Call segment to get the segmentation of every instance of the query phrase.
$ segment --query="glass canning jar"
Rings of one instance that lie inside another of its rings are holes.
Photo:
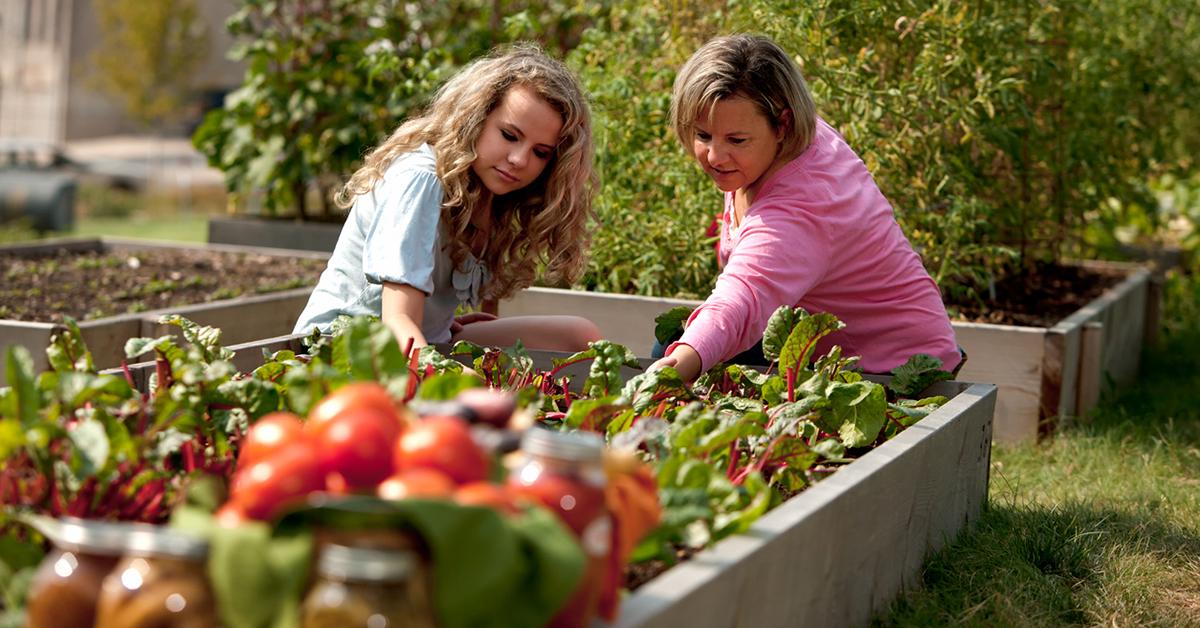
[[[44,628],[62,626],[91,626],[95,620],[96,608],[102,581],[115,566],[124,550],[126,536],[133,528],[132,524],[94,521],[68,517],[57,519],[34,515],[25,519],[51,542],[50,550],[39,565],[28,592],[26,611],[28,628]]]
[[[420,557],[411,550],[353,547],[330,543],[319,550],[315,582],[303,601],[301,611],[301,628],[433,628],[435,623],[423,579]]]
[[[124,556],[102,582],[96,617],[95,628],[125,628],[149,626],[165,628],[205,628],[220,625],[213,592],[206,576],[207,541],[161,526],[139,526],[126,537]]]
[[[517,492],[551,509],[576,534],[587,557],[585,572],[579,587],[551,622],[549,626],[586,626],[596,614],[599,597],[605,577],[612,539],[611,521],[605,499],[606,478],[603,468],[604,441],[599,435],[588,432],[559,432],[541,428],[530,428],[522,437],[520,460],[509,473],[507,482]]]

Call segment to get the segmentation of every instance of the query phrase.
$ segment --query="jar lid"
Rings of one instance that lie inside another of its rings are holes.
[[[415,559],[414,552],[407,550],[352,547],[335,544],[330,544],[322,547],[317,566],[318,574],[342,580],[372,581],[377,582],[399,582],[408,578],[413,568]]]
[[[573,462],[599,462],[602,458],[605,444],[603,438],[596,433],[583,431],[562,432],[538,427],[527,429],[521,441],[521,450],[531,455]]]
[[[42,515],[25,515],[24,519],[50,540],[53,545],[64,550],[111,556],[121,555],[125,550],[127,537],[137,525],[133,523],[89,520],[73,517],[64,517],[56,519]]]
[[[137,525],[128,534],[125,545],[128,554],[143,556],[165,556],[192,559],[203,559],[208,553],[209,543],[206,539],[190,535],[165,526],[145,525]]]

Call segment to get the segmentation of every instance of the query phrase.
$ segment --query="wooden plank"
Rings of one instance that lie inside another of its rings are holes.
[[[1089,322],[1083,326],[1083,331],[1079,364],[1080,380],[1078,389],[1077,412],[1078,416],[1087,416],[1098,404],[1104,381],[1102,375],[1102,369],[1104,346],[1104,332],[1103,325],[1098,322]]]
[[[1042,374],[1046,329],[975,323],[954,322],[953,326],[957,341],[967,351],[968,359],[958,376],[961,380],[996,384],[998,388],[993,431],[997,443],[1009,444],[1036,441],[1042,389]]]
[[[1160,273],[1155,273],[1150,279],[1147,288],[1147,303],[1145,319],[1144,346],[1153,346],[1157,344],[1162,326],[1162,317],[1164,286],[1165,278]]]
[[[1082,332],[1082,325],[1077,323],[1071,324],[1060,323],[1046,332],[1044,344],[1041,386],[1041,394],[1039,402],[1039,433],[1046,433],[1054,430],[1060,418],[1075,416],[1076,410],[1077,394],[1080,362],[1079,357]]]
[[[529,288],[499,303],[500,316],[563,314],[588,318],[600,328],[604,338],[625,346],[641,357],[649,357],[654,344],[654,317],[675,306],[696,307],[701,301],[586,292],[548,288]]]
[[[331,256],[329,252],[312,251],[292,249],[222,244],[208,244],[150,240],[127,238],[103,237],[101,241],[106,250],[121,251],[154,250],[173,250],[210,251],[215,252],[252,255],[265,255],[275,257],[285,257],[309,259],[327,259]]]
[[[23,346],[31,355],[35,372],[41,372],[47,369],[48,363],[45,352],[55,325],[48,323],[11,320],[0,320],[0,387],[8,386],[7,371],[7,353],[10,346]]]
[[[747,533],[727,539],[647,583],[625,599],[616,627],[836,626],[864,625],[903,588],[915,584],[925,557],[954,538],[963,527],[976,520],[986,498],[990,457],[990,421],[996,398],[995,386],[976,384],[966,388],[930,417],[762,517]]]
[[[79,324],[83,339],[92,354],[96,369],[104,369],[119,366],[125,359],[125,345],[128,339],[138,337],[141,330],[141,320],[136,316],[111,317],[83,322]]]
[[[308,287],[273,293],[227,299],[204,304],[167,308],[143,314],[141,336],[154,337],[169,334],[179,335],[179,327],[157,323],[159,317],[165,314],[177,314],[198,324],[215,327],[222,330],[221,342],[225,345],[248,342],[290,334],[313,289]]]
[[[25,243],[6,244],[0,247],[0,253],[19,255],[39,255],[52,254],[61,251],[84,252],[99,252],[105,250],[101,238],[53,238]]]

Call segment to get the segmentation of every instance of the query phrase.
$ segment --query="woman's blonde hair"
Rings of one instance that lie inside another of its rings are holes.
[[[815,132],[816,108],[799,67],[794,60],[773,41],[763,36],[741,34],[714,38],[703,45],[685,62],[674,82],[670,114],[671,127],[683,145],[690,149],[696,120],[702,111],[712,111],[712,106],[722,99],[739,96],[754,102],[775,131],[785,123],[784,112],[791,111],[791,120],[783,136],[780,155],[794,156],[803,152],[810,144]]]
[[[449,255],[457,268],[470,253],[471,218],[483,194],[484,186],[472,169],[476,144],[487,118],[511,88],[519,86],[532,90],[562,116],[561,138],[540,178],[522,189],[492,199],[492,224],[482,258],[493,278],[483,291],[487,298],[501,298],[531,284],[540,267],[547,280],[573,282],[585,269],[596,177],[592,164],[593,148],[590,111],[579,80],[564,64],[550,57],[535,44],[523,43],[495,50],[465,66],[437,91],[430,106],[418,116],[406,120],[390,137],[366,156],[365,163],[349,180],[336,199],[340,206],[349,207],[356,196],[369,192],[396,158],[428,142],[437,155],[437,174],[443,185],[442,222],[450,229]]]

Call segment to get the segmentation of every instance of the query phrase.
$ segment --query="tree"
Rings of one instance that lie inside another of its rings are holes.
[[[198,64],[206,58],[209,47],[209,34],[204,22],[199,18],[196,0],[92,0],[100,24],[102,39],[92,58],[97,67],[96,82],[99,88],[120,100],[129,114],[142,125],[149,127],[161,125],[181,118],[184,114],[184,105],[191,89],[191,78]]]

